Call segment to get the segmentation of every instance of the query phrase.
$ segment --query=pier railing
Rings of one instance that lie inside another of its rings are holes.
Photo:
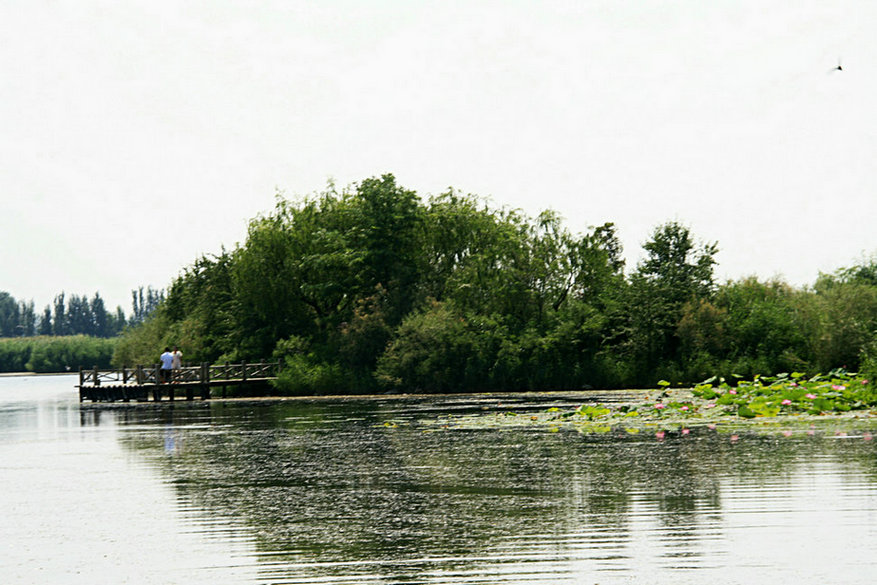
[[[205,363],[195,366],[190,365],[171,370],[170,379],[171,383],[202,385],[229,384],[271,380],[277,378],[282,366],[280,360],[271,362],[211,364]],[[79,387],[120,386],[132,386],[155,385],[161,382],[160,365],[146,367],[142,366],[105,369],[95,367],[90,369],[79,368]]]

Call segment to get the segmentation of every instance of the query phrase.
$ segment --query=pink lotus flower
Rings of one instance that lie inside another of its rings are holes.
[[[863,436],[863,439],[866,441],[870,441],[872,440],[872,436],[870,433],[866,432]]]
[[[846,389],[846,387],[842,385],[832,385],[832,387],[831,388],[836,391],[842,391]]]
[[[665,437],[665,431],[657,431],[655,435],[657,439],[657,440],[662,441]]]
[[[789,399],[785,399],[780,403],[783,405],[791,405],[792,403],[793,402]]]
[[[790,385],[790,387],[794,388],[799,386],[796,382],[792,382]]]
[[[729,389],[729,394],[736,395],[737,393],[737,391],[733,389],[731,389],[730,391]]]
[[[684,428],[681,430],[681,434],[683,435],[687,435],[690,433],[690,429],[686,428]]]
[[[707,429],[714,430],[718,427],[717,426],[716,424],[709,424]]]
[[[704,405],[704,408],[713,408],[717,405],[714,403],[708,403]]]
[[[654,407],[656,409],[661,410],[665,408],[665,405],[661,403],[656,403]]]
[[[786,430],[781,434],[786,437],[791,437],[792,435],[792,431],[790,430]]]
[[[805,397],[812,400],[817,398],[817,396],[815,394],[809,393],[805,395]]]
[[[862,385],[866,385],[870,382],[866,379],[864,380],[862,380],[861,383]]]
[[[732,442],[736,442],[739,440],[739,436],[736,434],[732,434],[730,437],[730,441]]]
[[[681,412],[682,411],[688,411],[689,409],[689,407],[684,405],[680,407]]]

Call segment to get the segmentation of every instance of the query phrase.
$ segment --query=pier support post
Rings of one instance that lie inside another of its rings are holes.
[[[209,364],[206,362],[202,362],[201,367],[201,396],[202,400],[206,400],[210,398],[210,373]]]
[[[154,377],[153,398],[155,402],[161,402],[161,388],[160,367],[155,365],[154,372]]]

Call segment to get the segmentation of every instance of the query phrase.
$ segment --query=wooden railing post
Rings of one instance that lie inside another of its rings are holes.
[[[143,373],[143,366],[141,365],[137,365],[136,368],[136,381],[138,385],[142,385],[144,376]]]
[[[84,402],[84,397],[85,395],[83,386],[84,382],[84,374],[82,366],[79,366],[79,398],[80,402]]]
[[[94,381],[93,381],[95,386],[99,386],[100,384],[99,376],[98,367],[96,364],[93,368]]]

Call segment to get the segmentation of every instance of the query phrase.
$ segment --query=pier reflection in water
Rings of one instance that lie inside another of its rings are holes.
[[[422,423],[445,415],[498,407],[499,398],[481,396],[350,400],[330,399],[122,406],[53,406],[76,414],[77,427],[61,434],[60,443],[104,436],[95,446],[69,448],[87,459],[80,473],[96,474],[113,486],[112,499],[127,487],[141,492],[124,506],[138,515],[149,505],[173,535],[171,548],[143,540],[135,547],[116,524],[95,524],[109,551],[130,546],[139,564],[191,575],[180,582],[198,582],[197,575],[223,582],[286,583],[681,583],[870,582],[877,565],[877,445],[860,435],[843,438],[830,434],[740,434],[738,441],[705,427],[657,440],[654,435],[549,433],[542,429],[447,429]],[[502,398],[503,406],[521,412],[549,407],[564,398]],[[119,485],[114,473],[128,473],[137,486]],[[186,546],[195,550],[198,563],[184,562]]]

